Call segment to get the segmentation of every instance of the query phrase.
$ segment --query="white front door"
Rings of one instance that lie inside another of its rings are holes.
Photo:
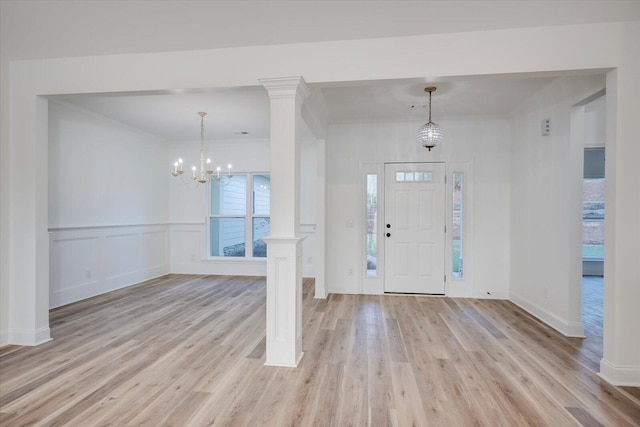
[[[445,294],[445,163],[403,163],[401,164],[385,164],[385,218],[384,229],[385,251],[385,292],[432,294]]]

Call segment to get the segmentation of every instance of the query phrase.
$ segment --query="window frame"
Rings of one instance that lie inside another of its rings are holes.
[[[603,214],[595,216],[585,216],[585,203],[588,202],[585,198],[584,193],[584,189],[588,180],[601,180],[603,187],[606,185],[606,177],[587,177],[583,178],[582,224],[581,254],[582,260],[584,262],[604,262],[604,252],[601,257],[597,256],[585,256],[584,252],[585,250],[584,236],[585,224],[586,222],[593,223],[599,223],[603,230],[605,225],[606,208],[604,194],[602,194],[603,198],[602,202],[603,204]],[[603,247],[603,252],[605,243],[603,241],[602,245],[597,245]]]
[[[449,249],[451,258],[450,268],[448,273],[453,281],[458,281],[465,280],[465,271],[464,260],[466,256],[466,240],[465,236],[466,232],[466,210],[467,174],[463,171],[453,170],[448,176],[451,180],[451,185],[448,189],[451,198],[450,211],[450,235],[448,238],[450,245]],[[459,256],[458,261],[463,264],[459,266],[459,271],[454,271],[455,258],[453,256],[455,252],[454,247],[454,223],[453,218],[456,211],[454,207],[455,205],[454,195],[455,193],[456,175],[460,176],[461,185],[460,192],[460,208],[459,229],[460,237]]]
[[[254,197],[253,193],[254,187],[254,177],[257,175],[265,175],[270,177],[270,171],[259,172],[240,172],[234,173],[234,177],[239,176],[246,176],[246,202],[244,215],[236,214],[212,214],[212,206],[213,186],[216,183],[208,183],[207,188],[206,225],[206,235],[205,240],[206,248],[206,254],[205,259],[212,260],[221,260],[233,262],[238,262],[250,260],[259,261],[266,261],[266,254],[263,258],[254,256],[253,241],[253,224],[254,218],[270,218],[271,209],[270,192],[269,193],[269,214],[254,214]],[[244,218],[244,238],[245,256],[217,256],[211,255],[211,218]]]
[[[381,259],[380,254],[380,232],[379,234],[380,206],[379,204],[380,200],[380,174],[377,172],[364,172],[364,196],[365,200],[364,205],[364,229],[365,233],[364,240],[364,253],[365,263],[364,270],[364,277],[374,279],[378,278],[380,274],[380,263]],[[369,209],[369,177],[375,177],[376,186],[375,195],[375,209],[376,217],[375,228],[372,233],[368,233]],[[369,234],[375,237],[376,245],[375,253],[376,261],[376,265],[375,269],[371,270],[368,267],[368,240]]]

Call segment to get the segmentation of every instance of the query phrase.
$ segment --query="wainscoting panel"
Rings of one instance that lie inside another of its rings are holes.
[[[206,228],[204,223],[173,223],[171,227],[171,272],[181,274],[205,274],[251,276],[266,276],[266,258],[209,257],[207,250]]]
[[[169,273],[169,224],[141,225],[69,228],[50,230],[50,308],[64,305],[134,284]]]
[[[111,234],[105,235],[104,240],[105,255],[104,259],[105,271],[105,280],[108,281],[135,274],[140,268],[139,248],[141,235],[135,233],[117,234]]]

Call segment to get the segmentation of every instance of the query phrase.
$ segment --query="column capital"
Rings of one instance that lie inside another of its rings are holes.
[[[270,99],[287,98],[298,98],[299,102],[309,97],[310,91],[303,77],[299,76],[289,77],[272,78],[258,79],[268,92]]]

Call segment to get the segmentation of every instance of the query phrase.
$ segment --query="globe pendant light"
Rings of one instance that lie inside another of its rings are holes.
[[[417,141],[424,147],[431,151],[432,148],[440,144],[443,139],[443,133],[439,125],[431,121],[431,100],[432,94],[436,89],[435,85],[424,88],[425,92],[429,92],[429,113],[428,122],[421,127],[417,132]]]

